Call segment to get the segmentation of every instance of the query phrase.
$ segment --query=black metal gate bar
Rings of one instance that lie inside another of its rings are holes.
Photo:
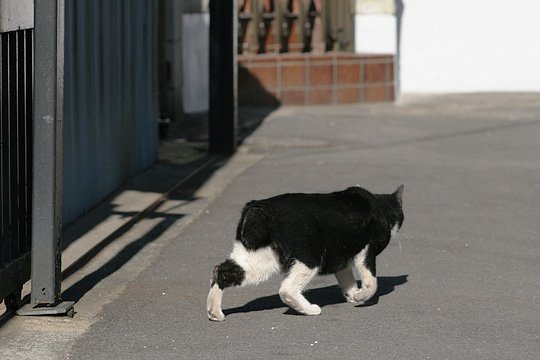
[[[5,298],[7,307],[14,309],[18,307],[20,300],[20,291],[22,284],[30,278],[30,218],[28,214],[31,207],[30,201],[31,197],[31,159],[30,155],[32,139],[31,125],[32,121],[32,30],[25,30],[11,31],[0,34],[0,124],[0,136],[1,140],[0,151],[0,188],[2,203],[0,210],[1,219],[0,224],[0,300]]]
[[[10,241],[10,248],[7,249],[9,258],[13,259],[17,258],[18,226],[19,221],[17,212],[18,208],[17,184],[17,127],[18,120],[17,113],[17,98],[18,100],[17,81],[17,36],[17,32],[11,32],[7,34],[8,36],[8,62],[12,64],[8,77],[9,88],[12,93],[9,96],[9,101],[8,105],[9,113],[8,117],[9,119],[7,126],[8,139],[7,148],[8,154],[7,158],[9,166],[9,174],[6,180],[9,193],[9,228],[7,234]]]
[[[34,79],[34,59],[33,54],[34,50],[33,35],[33,30],[27,30],[25,41],[26,53],[25,63],[26,69],[25,75],[26,79],[25,98],[26,120],[26,153],[26,193],[25,210],[26,224],[25,231],[26,247],[30,252],[32,243],[32,230],[31,226],[32,222],[32,196],[33,162],[32,158],[33,152],[33,99],[34,91],[33,87]]]
[[[18,183],[17,195],[18,193],[17,209],[18,225],[17,236],[19,240],[17,250],[18,256],[30,251],[30,245],[28,241],[30,239],[30,235],[27,231],[28,218],[26,218],[27,210],[27,202],[30,198],[27,189],[30,181],[27,173],[28,167],[28,143],[32,136],[28,121],[32,120],[27,118],[32,115],[27,113],[27,103],[31,103],[31,97],[27,99],[27,86],[31,89],[32,83],[27,81],[29,77],[27,73],[28,69],[26,65],[28,60],[27,53],[27,37],[31,35],[31,31],[17,32],[17,57],[18,61],[17,84],[17,92],[18,96],[17,103],[17,119],[18,164],[17,185]],[[29,75],[32,76],[31,70]]]
[[[9,132],[9,107],[10,97],[9,75],[10,65],[8,47],[9,33],[0,33],[1,51],[1,61],[0,65],[1,75],[1,122],[0,126],[1,142],[0,152],[1,168],[0,180],[1,186],[1,197],[2,201],[1,212],[1,219],[0,234],[2,241],[0,245],[0,264],[8,264],[10,259],[9,252],[10,245],[9,226],[9,142],[8,138]]]

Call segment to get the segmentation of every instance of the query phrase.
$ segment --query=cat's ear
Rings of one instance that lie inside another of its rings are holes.
[[[404,189],[404,185],[402,183],[396,190],[393,194],[396,197],[401,207],[402,203],[402,198]]]

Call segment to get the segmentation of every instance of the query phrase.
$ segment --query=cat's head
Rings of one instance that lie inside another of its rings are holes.
[[[394,236],[399,230],[402,226],[404,220],[403,207],[402,208],[403,202],[402,200],[403,198],[404,185],[402,184],[397,188],[395,192],[389,195],[388,199],[388,203],[391,209],[388,214],[388,219],[392,227],[391,230],[391,236]]]

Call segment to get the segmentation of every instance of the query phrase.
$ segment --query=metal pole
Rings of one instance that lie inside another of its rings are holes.
[[[31,282],[32,286],[31,303],[18,311],[19,315],[73,314],[72,301],[59,304],[61,292],[61,207],[62,141],[64,58],[64,0],[36,0],[34,11],[34,118],[33,130],[34,134],[33,159],[32,237]]]
[[[237,145],[237,65],[237,0],[211,0],[209,5],[210,17],[210,32],[209,83],[209,152],[214,153],[231,154],[235,152]]]

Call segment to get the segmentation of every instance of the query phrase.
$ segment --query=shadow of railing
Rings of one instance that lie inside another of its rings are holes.
[[[177,171],[184,174],[179,181],[176,177],[176,183],[165,190],[156,188],[156,184],[143,182],[137,186],[123,186],[122,191],[135,189],[140,192],[160,192],[164,194],[141,211],[121,211],[115,210],[116,206],[111,201],[103,203],[94,216],[90,215],[79,221],[85,223],[80,228],[77,222],[68,227],[66,231],[69,235],[65,237],[64,248],[68,248],[87,232],[98,226],[109,217],[118,216],[130,218],[111,233],[96,241],[94,245],[81,254],[63,270],[62,275],[63,281],[68,279],[86,267],[101,254],[107,252],[109,247],[129,232],[142,220],[159,219],[159,221],[143,234],[136,236],[111,258],[97,268],[70,285],[62,292],[62,298],[74,301],[78,301],[87,293],[99,283],[120,269],[148,245],[157,239],[186,214],[180,214],[160,210],[160,206],[169,200],[175,200],[185,204],[198,200],[194,193],[220,168],[228,161],[228,157],[220,157],[208,155],[178,167]],[[170,164],[158,164],[158,166],[174,166]]]
[[[99,283],[117,271],[149,244],[158,238],[179,219],[183,216],[182,215],[164,216],[164,214],[155,215],[163,219],[149,231],[144,235],[126,245],[114,258],[110,260],[63,291],[62,297],[69,300],[77,301]],[[63,277],[67,278],[81,268],[89,259],[94,257],[95,255],[89,252],[62,273]]]

